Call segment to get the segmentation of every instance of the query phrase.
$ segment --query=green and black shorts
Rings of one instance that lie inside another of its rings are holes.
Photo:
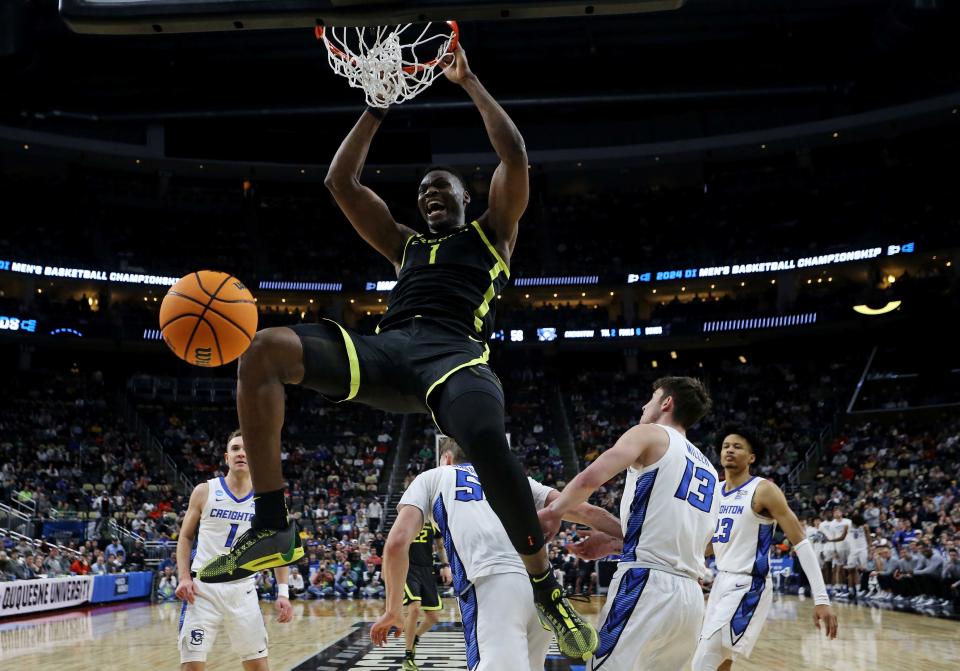
[[[318,392],[333,402],[356,401],[384,411],[398,413],[430,413],[437,422],[436,391],[449,386],[443,400],[446,404],[467,392],[480,391],[493,395],[503,404],[503,391],[499,380],[488,364],[489,346],[477,338],[441,323],[424,318],[415,318],[403,325],[372,335],[361,335],[331,320],[315,324],[301,324],[290,327],[300,336],[304,352],[305,373],[302,385]],[[454,376],[460,370],[469,374]]]

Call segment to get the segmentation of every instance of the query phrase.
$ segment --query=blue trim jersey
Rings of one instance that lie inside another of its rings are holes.
[[[202,510],[197,536],[197,544],[191,567],[194,572],[215,557],[229,552],[236,538],[248,530],[255,510],[252,489],[246,496],[239,498],[231,491],[223,477],[207,480],[208,494]]]
[[[730,573],[743,574],[765,579],[769,571],[769,552],[776,524],[772,518],[758,515],[753,509],[752,502],[757,488],[765,479],[755,476],[733,490],[727,491],[724,483],[717,489],[720,501],[716,530],[712,539],[712,544],[718,570]]]
[[[715,494],[718,479],[716,469],[699,449],[673,428],[657,424],[669,437],[669,448],[657,462],[642,469],[628,468],[620,509],[624,541],[621,563],[662,570],[696,579],[705,574],[704,555],[716,524],[718,498]]]
[[[473,466],[469,464],[459,464],[452,466],[443,466],[429,470],[417,476],[403,495],[397,507],[411,504],[422,511],[425,521],[433,520],[443,541],[453,575],[454,589],[459,596],[479,577],[496,574],[513,573],[528,575],[522,561],[510,541],[502,524],[490,506]],[[550,488],[528,478],[537,509],[544,507]]]

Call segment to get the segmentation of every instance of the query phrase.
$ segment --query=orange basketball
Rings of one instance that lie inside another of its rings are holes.
[[[206,367],[220,366],[236,359],[248,348],[257,329],[258,313],[253,295],[238,279],[226,273],[206,269],[185,276],[174,284],[163,299],[160,311],[160,327],[164,341],[177,356],[191,364]]]

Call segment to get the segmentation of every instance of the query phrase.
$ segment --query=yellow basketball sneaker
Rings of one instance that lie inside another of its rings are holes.
[[[304,556],[304,552],[296,523],[291,520],[285,529],[250,529],[236,539],[229,553],[222,555],[211,560],[197,572],[197,578],[203,582],[214,583],[234,581],[253,575],[261,570],[279,567],[294,563]]]
[[[419,671],[418,665],[416,665],[413,651],[405,651],[405,657],[401,667],[401,671]]]
[[[542,625],[554,633],[560,652],[569,658],[588,662],[599,645],[597,631],[574,610],[551,572],[542,576],[531,577],[533,587],[535,603]]]

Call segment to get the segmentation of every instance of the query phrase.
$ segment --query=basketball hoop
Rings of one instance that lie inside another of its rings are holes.
[[[442,70],[441,60],[457,48],[459,31],[456,21],[446,21],[370,28],[358,27],[315,27],[315,36],[326,45],[329,63],[334,71],[347,79],[350,87],[364,89],[367,105],[383,108],[410,100],[428,87]]]

